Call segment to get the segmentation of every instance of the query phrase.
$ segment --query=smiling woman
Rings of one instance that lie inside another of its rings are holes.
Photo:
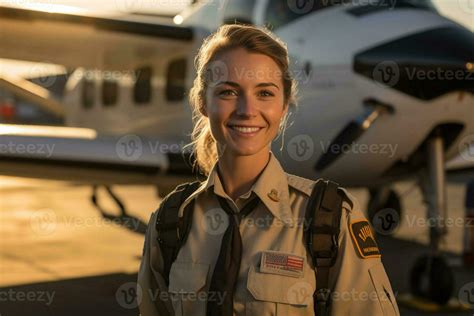
[[[285,172],[271,151],[272,141],[285,129],[289,106],[296,107],[296,83],[290,74],[287,46],[267,29],[243,25],[224,25],[204,41],[195,60],[197,75],[189,96],[194,112],[194,127],[191,144],[198,169],[208,177],[206,181],[180,185],[162,201],[158,210],[152,214],[148,227],[138,278],[137,296],[141,315],[347,315],[399,315],[393,292],[380,259],[380,253],[370,226],[353,196],[332,182],[306,179]]]
[[[268,153],[264,151],[275,137],[277,132],[281,133],[285,126],[288,108],[296,106],[297,83],[291,76],[288,65],[289,61],[286,45],[268,31],[247,26],[234,26],[222,27],[204,42],[195,60],[197,73],[189,98],[194,111],[195,127],[192,136],[196,162],[200,169],[207,175],[219,156],[226,155],[224,150],[219,154],[218,149],[224,149],[223,145],[231,152],[237,151],[244,155],[259,153],[260,166],[267,161]],[[258,127],[258,131],[247,130],[248,135],[241,129],[237,128],[242,127]],[[242,136],[258,136],[256,139]],[[222,146],[215,146],[216,140]]]

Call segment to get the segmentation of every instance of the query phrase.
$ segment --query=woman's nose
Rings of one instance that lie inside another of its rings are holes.
[[[237,106],[236,114],[238,115],[245,116],[255,116],[257,112],[256,101],[255,99],[250,96],[245,95],[240,98],[239,98]]]

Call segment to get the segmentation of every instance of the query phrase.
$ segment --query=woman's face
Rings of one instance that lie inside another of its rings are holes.
[[[220,55],[211,62],[209,69],[208,87],[206,93],[206,104],[203,114],[209,118],[212,133],[220,148],[230,152],[234,155],[254,155],[264,149],[268,150],[270,144],[277,134],[281,120],[287,112],[287,108],[284,104],[283,82],[281,70],[272,58],[262,54],[250,53],[243,48],[236,48]]]

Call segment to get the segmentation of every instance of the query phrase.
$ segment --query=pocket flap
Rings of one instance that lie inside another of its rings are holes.
[[[279,303],[283,303],[295,305],[308,306],[313,298],[314,286],[308,282],[305,278],[296,278],[289,276],[266,273],[262,273],[256,270],[255,266],[250,266],[247,282],[247,288],[256,300],[267,301]]]
[[[171,267],[170,273],[169,286],[169,292],[174,293],[190,293],[197,292],[205,286],[207,278],[209,268],[209,264],[186,262],[174,262]]]

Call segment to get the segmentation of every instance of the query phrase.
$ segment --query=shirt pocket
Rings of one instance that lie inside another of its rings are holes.
[[[205,315],[207,296],[205,289],[209,268],[209,264],[186,262],[174,262],[171,267],[169,282],[169,290],[170,296],[176,316],[199,315]]]
[[[313,301],[314,285],[305,278],[297,278],[289,276],[258,272],[254,266],[250,266],[247,281],[247,288],[254,299],[254,301],[246,303],[246,315],[260,315],[264,316],[277,315],[287,315],[291,316],[306,315],[314,315],[313,306]]]
[[[398,316],[399,314],[398,307],[396,303],[394,295],[384,268],[382,263],[380,262],[369,268],[369,272],[371,280],[377,294],[377,297],[384,316]]]

